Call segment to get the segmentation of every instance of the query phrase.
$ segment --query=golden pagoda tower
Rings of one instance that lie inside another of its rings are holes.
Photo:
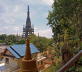
[[[23,59],[22,60],[22,66],[21,71],[24,72],[38,72],[37,65],[36,64],[36,60],[33,60],[31,56],[30,45],[30,43],[28,39],[26,41],[26,53]]]

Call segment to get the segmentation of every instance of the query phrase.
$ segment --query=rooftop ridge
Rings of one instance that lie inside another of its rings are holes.
[[[22,56],[14,49],[12,49],[14,48],[10,46],[11,49],[20,57]]]

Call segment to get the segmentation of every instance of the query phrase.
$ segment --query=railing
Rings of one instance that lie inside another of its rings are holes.
[[[82,55],[82,50],[78,53],[72,58],[63,66],[56,72],[63,72],[70,68],[73,64],[74,66],[74,64]]]

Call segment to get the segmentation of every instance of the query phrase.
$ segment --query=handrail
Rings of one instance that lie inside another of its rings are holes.
[[[65,64],[65,65],[60,68],[57,72],[63,72],[72,66],[76,60],[77,61],[82,55],[82,50],[80,51],[78,52],[80,53],[78,53]]]

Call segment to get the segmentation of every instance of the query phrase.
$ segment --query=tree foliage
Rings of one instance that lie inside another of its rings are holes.
[[[47,38],[34,35],[32,35],[30,36],[31,42],[32,43],[35,45],[36,45],[37,48],[42,52],[48,49],[47,48],[47,47],[52,44],[52,39],[49,39]]]
[[[0,43],[13,44],[24,44],[25,42],[25,41],[21,36],[13,35],[9,35],[4,34],[0,35]]]
[[[43,37],[37,36],[33,34],[34,35],[32,35],[28,38],[30,38],[30,43],[32,43],[42,52],[46,50],[47,50],[48,47],[51,48],[49,47],[52,43],[52,39],[50,39]],[[13,35],[9,35],[4,34],[0,35],[0,43],[5,43],[10,45],[13,44],[25,44],[25,38],[20,37],[22,36]]]
[[[81,44],[82,38],[82,23],[81,25],[82,21],[82,0],[54,0],[54,2],[52,6],[52,10],[50,11],[49,12],[48,19],[47,17],[48,21],[48,25],[52,28],[53,36],[55,44],[60,51],[61,48],[61,52],[62,51],[66,50],[65,51],[67,50],[70,54],[70,52],[74,54],[75,53],[79,51],[81,48],[82,50],[81,46],[82,48]]]

